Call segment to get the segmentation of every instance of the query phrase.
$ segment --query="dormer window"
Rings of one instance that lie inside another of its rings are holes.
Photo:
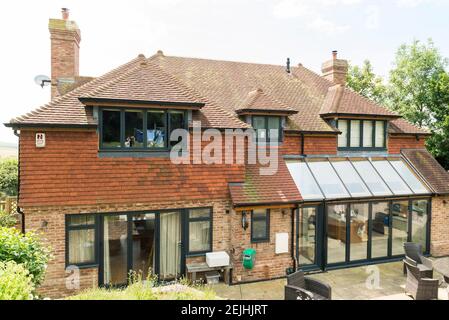
[[[256,132],[257,143],[277,143],[282,141],[282,117],[278,116],[252,116],[252,124],[253,128]]]
[[[383,120],[371,120],[349,119],[339,119],[337,122],[337,126],[341,133],[338,138],[338,146],[339,150],[386,150],[386,135],[387,121]]]
[[[141,109],[134,108],[130,109],[118,108],[104,108],[100,110],[99,124],[100,130],[100,149],[105,150],[143,150],[166,150],[178,142],[169,142],[170,133],[176,129],[187,129],[187,118],[186,111],[182,110],[175,110]]]

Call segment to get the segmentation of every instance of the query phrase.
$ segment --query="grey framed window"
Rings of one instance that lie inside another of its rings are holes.
[[[252,125],[256,133],[256,139],[257,143],[274,143],[282,142],[282,118],[278,116],[252,116]]]
[[[118,151],[131,151],[168,150],[178,142],[174,141],[169,143],[170,133],[176,129],[187,129],[187,116],[185,110],[168,110],[146,109],[102,108],[99,113],[100,145],[100,150]]]
[[[387,121],[383,120],[370,120],[348,119],[339,119],[337,122],[337,126],[341,133],[338,138],[338,146],[339,150],[373,150],[373,151],[386,149],[386,143]]]
[[[187,213],[188,243],[188,255],[204,254],[204,253],[212,251],[212,208],[196,208],[194,209],[187,209]]]
[[[98,244],[97,219],[96,215],[66,215],[66,265],[87,266],[97,265],[98,261],[97,242]]]
[[[270,220],[270,209],[258,209],[251,211],[251,242],[256,243],[265,242],[269,242]]]

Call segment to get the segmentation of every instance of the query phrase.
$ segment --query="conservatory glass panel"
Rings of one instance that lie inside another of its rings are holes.
[[[317,199],[322,199],[324,198],[319,188],[307,166],[304,162],[287,162],[287,166],[290,173],[296,185],[300,192],[302,197],[306,200]]]
[[[402,160],[393,160],[395,161],[390,161],[391,164],[397,171],[405,181],[412,190],[416,193],[429,193],[429,191],[413,173]]]
[[[331,163],[332,164],[342,180],[346,187],[349,191],[353,197],[371,196],[370,192],[350,162],[346,161],[336,161]]]
[[[309,166],[313,173],[326,197],[327,198],[335,198],[350,197],[344,186],[329,162],[308,162]]]
[[[386,184],[383,182],[381,178],[374,169],[369,161],[354,161],[353,164],[358,172],[373,194],[377,196],[380,195],[392,195],[388,188]]]
[[[394,194],[399,195],[408,194],[412,194],[412,192],[391,165],[388,161],[381,160],[383,161],[373,161],[372,164],[377,170],[393,192]]]

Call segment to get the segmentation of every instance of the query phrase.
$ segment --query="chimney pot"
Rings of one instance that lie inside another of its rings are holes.
[[[67,21],[69,18],[69,9],[67,8],[62,8],[61,11],[62,15],[62,19]]]
[[[333,50],[332,53],[333,60],[336,60],[337,58],[338,51],[337,50]]]

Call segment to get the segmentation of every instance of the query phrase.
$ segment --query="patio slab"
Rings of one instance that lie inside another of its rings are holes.
[[[402,261],[382,264],[350,268],[329,271],[320,273],[311,274],[307,275],[329,284],[332,288],[332,295],[334,300],[411,300],[411,298],[404,294],[405,283],[406,279],[402,272],[403,268]],[[274,280],[228,286],[222,283],[217,284],[212,287],[218,296],[227,299],[268,300],[280,300],[284,299],[284,286],[286,283],[286,279]],[[448,293],[444,283],[439,290],[439,298],[443,300],[448,300]],[[434,278],[441,278],[440,274],[436,273]]]

